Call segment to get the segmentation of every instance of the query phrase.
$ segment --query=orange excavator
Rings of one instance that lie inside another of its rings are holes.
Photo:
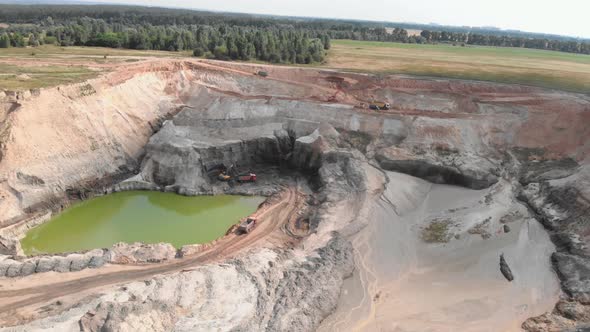
[[[233,163],[228,169],[224,166],[219,169],[219,173],[217,176],[217,180],[226,182],[235,179],[238,183],[251,182],[256,182],[257,178],[256,174],[250,172],[242,174],[238,174],[238,173]]]

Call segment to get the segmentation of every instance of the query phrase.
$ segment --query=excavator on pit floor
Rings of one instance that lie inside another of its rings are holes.
[[[240,183],[249,182],[256,182],[257,178],[256,174],[249,172],[243,174],[239,174],[234,164],[230,165],[230,167],[227,167],[223,164],[217,164],[212,170],[212,172],[217,172],[217,179],[220,181],[227,182],[235,180]]]
[[[220,164],[219,168],[218,166],[219,173],[216,178],[220,181],[229,181],[238,176],[237,172],[233,163],[229,168],[224,165],[225,164]]]

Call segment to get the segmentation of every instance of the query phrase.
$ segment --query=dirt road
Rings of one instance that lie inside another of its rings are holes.
[[[0,291],[0,326],[10,326],[16,324],[22,324],[24,319],[33,317],[23,317],[23,311],[29,312],[46,304],[66,296],[73,296],[79,299],[90,294],[88,290],[125,283],[164,274],[187,270],[203,264],[222,260],[241,253],[255,246],[264,246],[267,239],[275,245],[277,240],[286,245],[292,244],[290,239],[281,229],[284,224],[292,221],[298,211],[304,203],[304,196],[294,188],[286,188],[277,199],[271,198],[269,205],[262,207],[256,214],[260,224],[249,234],[240,236],[232,234],[224,238],[215,246],[207,251],[170,262],[154,265],[150,265],[139,269],[102,273],[100,269],[96,270],[94,275],[66,281],[42,284],[42,286],[24,287]],[[38,312],[33,318],[39,319]],[[64,306],[64,311],[68,308]]]

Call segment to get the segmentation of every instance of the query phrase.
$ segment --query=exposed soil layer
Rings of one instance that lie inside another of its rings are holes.
[[[22,330],[177,330],[314,330],[338,307],[343,280],[364,269],[353,256],[360,249],[352,238],[369,223],[377,201],[388,198],[382,190],[401,190],[381,172],[392,169],[436,183],[490,191],[479,202],[484,212],[498,206],[498,217],[472,219],[458,234],[456,224],[439,219],[447,215],[467,219],[469,210],[440,203],[432,205],[442,215],[421,221],[437,242],[454,244],[456,234],[476,237],[484,244],[497,242],[496,229],[513,229],[515,236],[524,216],[510,210],[519,197],[529,205],[531,214],[549,229],[556,251],[552,260],[563,289],[562,299],[552,314],[525,321],[524,328],[551,330],[554,326],[581,327],[588,323],[588,223],[588,162],[590,155],[590,98],[586,96],[511,85],[394,76],[380,77],[330,71],[217,62],[159,59],[128,64],[85,84],[42,90],[35,93],[6,94],[2,101],[0,135],[0,251],[13,256],[19,253],[14,241],[30,227],[43,221],[44,212],[58,210],[75,200],[112,191],[145,189],[171,191],[185,195],[228,194],[286,195],[276,203],[255,232],[247,236],[231,238],[194,253],[149,266],[103,266],[93,271],[33,274],[23,278],[0,279],[1,325],[19,325]],[[219,181],[209,171],[218,164],[234,165],[241,171],[256,171],[260,183],[239,185]],[[391,102],[392,110],[372,111],[366,106],[375,99]],[[491,267],[474,271],[500,274],[497,254]],[[506,256],[518,283],[520,265]],[[550,308],[545,304],[525,313],[534,315]],[[505,320],[521,321],[527,317],[520,314]],[[253,74],[261,70],[269,72],[267,79]],[[89,83],[95,93],[84,93]],[[393,203],[390,213],[399,213]],[[434,222],[445,227],[427,227]]]

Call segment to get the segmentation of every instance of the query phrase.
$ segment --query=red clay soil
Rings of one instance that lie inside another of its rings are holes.
[[[192,59],[175,59],[147,58],[133,63],[114,63],[107,66],[112,71],[99,81],[112,86],[120,84],[140,74],[153,72],[165,77],[180,72],[189,77],[201,79],[206,87],[220,93],[244,99],[268,99],[305,100],[314,102],[343,104],[353,106],[356,112],[370,114],[387,114],[391,116],[474,120],[495,117],[501,122],[502,114],[496,111],[491,115],[482,112],[481,104],[499,108],[510,109],[512,114],[524,119],[518,123],[504,123],[496,129],[498,133],[510,126],[515,134],[510,143],[517,146],[546,149],[547,158],[572,156],[580,160],[590,157],[590,106],[589,97],[526,86],[455,80],[416,78],[404,76],[378,76],[310,68],[275,66]],[[450,106],[437,110],[435,105],[426,110],[419,102],[421,95],[447,100]],[[388,101],[393,105],[391,110],[373,111],[366,106],[373,101]],[[249,79],[256,80],[263,79],[271,83],[268,89],[248,86]],[[269,75],[265,78],[257,77],[256,72],[265,70]],[[404,104],[396,104],[397,97],[407,99]],[[178,87],[171,85],[165,89],[171,93]],[[213,76],[213,82],[207,81]],[[494,130],[485,134],[494,134]],[[19,64],[25,64],[23,59]]]
[[[587,97],[527,86],[440,79],[419,79],[402,76],[381,77],[352,73],[344,73],[328,70],[224,62],[218,61],[154,59],[127,65],[123,69],[109,75],[109,83],[118,84],[140,72],[154,72],[167,73],[183,70],[187,72],[211,73],[232,80],[241,77],[255,77],[258,71],[265,70],[269,75],[266,80],[301,88],[299,96],[296,91],[288,91],[281,96],[269,92],[243,89],[236,90],[235,86],[218,85],[209,87],[217,92],[245,99],[270,99],[305,100],[326,103],[346,104],[354,107],[357,112],[371,114],[382,114],[417,117],[476,120],[485,118],[491,115],[481,113],[480,104],[518,109],[519,115],[526,118],[516,130],[516,136],[511,143],[517,146],[546,149],[546,158],[558,158],[566,156],[575,156],[579,161],[587,158],[590,154],[590,105]],[[387,99],[386,92],[408,96],[427,95],[453,100],[454,106],[449,110],[442,111],[421,109],[419,105],[396,105],[396,101]],[[368,104],[376,100],[387,100],[392,104],[392,109],[376,111],[368,109]],[[436,128],[429,128],[430,134],[439,135]],[[497,117],[501,120],[501,114],[493,114]]]

